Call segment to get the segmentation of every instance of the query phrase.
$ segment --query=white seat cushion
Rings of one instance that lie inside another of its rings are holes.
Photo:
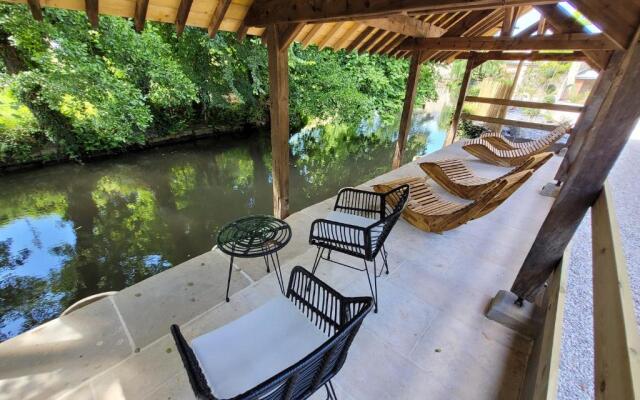
[[[323,344],[328,338],[305,317],[289,299],[280,296],[266,304],[234,321],[220,328],[193,339],[191,346],[214,395],[219,398],[230,398],[245,392],[299,361]]]
[[[337,211],[330,211],[325,217],[324,219],[359,227],[365,228],[377,222],[377,220],[356,215]],[[372,238],[371,244],[375,248],[376,240],[383,228],[382,224],[372,228]],[[322,237],[326,235],[328,240],[337,239],[330,234],[332,233],[321,232],[316,226],[316,231],[314,232],[314,236]],[[364,245],[364,235],[358,232],[357,239],[359,245]]]

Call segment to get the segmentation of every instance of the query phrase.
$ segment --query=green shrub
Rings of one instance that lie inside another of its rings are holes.
[[[460,137],[470,139],[474,139],[480,137],[482,134],[491,132],[489,129],[483,126],[473,124],[473,122],[468,120],[461,120],[458,125],[458,129],[457,134]]]

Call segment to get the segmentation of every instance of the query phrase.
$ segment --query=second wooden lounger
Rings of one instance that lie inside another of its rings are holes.
[[[402,215],[408,222],[420,229],[429,232],[441,232],[455,228],[492,211],[503,202],[533,174],[533,170],[525,170],[498,181],[494,187],[484,192],[480,198],[472,202],[465,204],[445,200],[433,191],[424,177],[409,177],[374,185],[374,191],[379,192],[386,192],[401,185],[408,184],[410,188],[409,200]]]
[[[535,171],[554,155],[550,152],[545,152],[530,157],[521,165],[513,169],[507,173],[497,178],[493,179],[485,178],[477,175],[466,165],[464,161],[457,159],[452,159],[420,163],[420,167],[436,182],[453,194],[466,199],[479,199],[485,191],[490,189],[496,185],[499,180],[528,169]]]
[[[513,167],[521,165],[531,156],[545,151],[556,141],[566,133],[566,127],[562,126],[557,128],[548,136],[544,140],[536,141],[523,148],[504,150],[499,149],[483,138],[468,140],[463,147],[464,150],[482,160],[495,165],[499,165],[507,167]]]

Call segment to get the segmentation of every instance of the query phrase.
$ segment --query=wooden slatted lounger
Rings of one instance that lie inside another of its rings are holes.
[[[496,148],[501,150],[524,149],[535,147],[539,145],[543,145],[552,140],[549,145],[560,139],[568,130],[571,127],[567,124],[562,124],[545,136],[539,139],[522,142],[514,142],[508,139],[500,133],[496,132],[489,132],[481,135],[480,138],[485,140],[492,144]]]
[[[426,162],[420,163],[420,167],[436,182],[453,194],[466,199],[479,199],[485,191],[495,186],[499,180],[513,174],[529,169],[535,171],[554,155],[550,152],[545,152],[530,157],[521,165],[513,169],[504,175],[494,179],[485,178],[476,175],[462,160],[456,159],[441,160],[433,162]]]
[[[434,192],[426,181],[427,178],[409,177],[374,185],[375,192],[387,192],[393,188],[405,184],[410,186],[410,196],[406,207],[403,212],[403,217],[411,224],[424,231],[438,233],[458,227],[493,210],[505,200],[533,174],[533,170],[526,170],[500,180],[493,188],[484,192],[480,198],[467,204],[455,203],[442,198]]]
[[[534,155],[545,151],[556,141],[566,133],[566,128],[562,126],[553,131],[553,133],[538,141],[530,142],[528,146],[524,148],[505,150],[498,149],[483,138],[468,140],[462,148],[471,154],[482,160],[495,165],[499,165],[507,167],[515,167],[521,165],[530,157]]]

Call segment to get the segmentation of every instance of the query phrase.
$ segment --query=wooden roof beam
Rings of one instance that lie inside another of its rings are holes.
[[[586,61],[587,59],[586,55],[582,52],[560,53],[517,53],[513,52],[503,53],[501,52],[490,56],[482,54],[478,56],[484,60],[515,61],[523,60],[532,61],[558,61],[562,62],[575,61]],[[467,52],[457,54],[456,59],[468,59],[471,53]]]
[[[367,39],[365,43],[358,49],[358,53],[361,54],[368,51],[384,36],[387,32],[383,30],[379,30],[373,34],[369,39]]]
[[[364,0],[335,0],[331,1],[287,0],[266,0],[254,3],[246,17],[246,22],[251,26],[263,26],[274,23],[293,22],[312,22],[369,19],[410,12],[440,12],[463,11],[538,4],[555,4],[558,0],[405,0],[401,1],[393,0],[380,0],[376,1]]]
[[[585,34],[559,34],[550,36],[539,36],[524,38],[500,37],[426,38],[405,40],[398,48],[410,51],[415,50],[467,50],[472,51],[495,50],[605,50],[611,50],[613,46],[607,38],[600,34],[589,35]]]
[[[219,0],[213,13],[208,28],[208,33],[210,38],[214,38],[218,31],[222,21],[231,3],[231,0]]]
[[[424,37],[440,37],[445,31],[445,30],[434,25],[406,15],[392,15],[386,18],[372,19],[362,20],[361,22],[369,26],[397,33],[403,34],[407,36]]]

